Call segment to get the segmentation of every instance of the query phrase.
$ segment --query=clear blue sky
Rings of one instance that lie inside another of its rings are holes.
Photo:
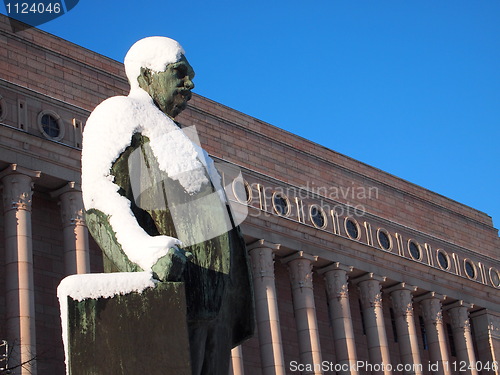
[[[121,62],[131,44],[142,37],[160,35],[172,37],[181,43],[197,73],[195,92],[455,200],[492,215],[496,227],[500,227],[500,0],[309,0],[147,1],[82,0],[75,8],[63,16],[39,27],[44,30]]]

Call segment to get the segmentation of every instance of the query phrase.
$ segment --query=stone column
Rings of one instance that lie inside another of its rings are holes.
[[[416,301],[420,303],[423,315],[424,324],[427,336],[429,356],[431,363],[431,373],[437,375],[451,375],[446,337],[443,322],[441,302],[445,297],[434,292],[429,292],[415,299]]]
[[[64,257],[65,271],[66,275],[90,273],[89,246],[89,236],[88,229],[85,222],[84,209],[80,184],[73,182],[69,182],[66,186],[51,193],[51,197],[58,197],[60,201],[64,243]]]
[[[391,363],[385,326],[382,304],[381,282],[385,281],[385,277],[377,276],[372,273],[368,273],[353,280],[353,283],[357,284],[359,288],[366,332],[368,347],[370,363],[373,367],[373,371],[370,372],[374,375],[390,375],[392,372],[390,368]]]
[[[229,375],[244,375],[244,372],[243,357],[241,345],[238,346],[233,348],[231,352],[231,357]]]
[[[326,282],[330,316],[336,357],[336,361],[340,366],[341,371],[337,371],[340,375],[358,375],[356,364],[357,358],[353,327],[350,306],[348,288],[348,278],[347,273],[352,271],[352,267],[343,265],[337,262],[319,270],[318,273],[323,274]]]
[[[286,369],[284,360],[280,328],[277,297],[276,292],[274,272],[274,251],[279,249],[280,245],[268,243],[264,240],[260,240],[246,247],[250,255],[252,267],[256,314],[256,319],[262,368],[263,375],[286,375]]]
[[[388,293],[390,293],[394,314],[401,359],[401,363],[405,365],[403,374],[414,375],[421,375],[423,369],[419,349],[413,310],[413,297],[412,293],[416,291],[417,287],[411,286],[405,283],[400,283],[385,290]]]
[[[478,352],[478,360],[482,365],[482,375],[500,375],[500,313],[484,309],[471,313],[470,316],[474,326],[474,331]],[[496,361],[497,365],[493,366]]]
[[[32,237],[31,216],[33,179],[40,177],[40,172],[28,170],[13,164],[0,173],[3,189],[5,237],[6,320],[7,338],[9,343],[14,349],[9,362],[10,367],[25,364],[11,372],[20,375],[37,374],[35,357],[36,353],[35,317],[35,309],[33,271]]]
[[[287,264],[291,283],[293,303],[299,344],[300,362],[312,371],[304,371],[303,375],[318,375],[322,374],[321,367],[322,360],[314,297],[312,273],[313,262],[317,261],[317,256],[312,256],[301,251],[282,259],[283,263]]]
[[[451,320],[451,325],[456,352],[456,356],[459,363],[465,363],[463,374],[474,375],[478,375],[478,371],[476,369],[476,358],[473,345],[468,310],[474,305],[465,303],[461,300],[444,307],[446,308]]]

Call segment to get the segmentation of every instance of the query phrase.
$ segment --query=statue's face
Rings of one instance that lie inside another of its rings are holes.
[[[193,79],[195,74],[193,69],[185,57],[186,56],[182,56],[181,60],[175,63],[168,65],[164,72],[153,72],[149,69],[141,68],[141,74],[138,78],[140,87],[147,91],[152,98],[156,106],[163,112],[173,118],[186,108],[188,102],[191,98],[191,91],[194,87]]]

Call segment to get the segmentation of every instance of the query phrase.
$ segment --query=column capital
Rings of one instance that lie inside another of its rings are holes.
[[[281,259],[282,263],[286,264],[288,268],[289,272],[292,289],[313,288],[313,277],[312,272],[313,264],[317,259],[319,257],[307,254],[302,251],[298,252]]]
[[[274,280],[274,259],[275,255],[273,249],[267,246],[262,247],[254,247],[248,250],[250,257],[251,261],[251,265],[252,271],[254,278],[261,277],[261,278],[268,277],[272,277]]]
[[[246,245],[246,247],[249,252],[254,249],[259,248],[268,248],[274,250],[272,251],[276,251],[280,249],[281,244],[276,244],[269,242],[264,239],[261,239]]]
[[[397,288],[397,289],[393,287],[385,290],[393,289],[390,292],[390,296],[392,303],[395,316],[408,316],[413,315],[413,297],[412,293],[413,289],[407,288]]]
[[[342,265],[339,263],[335,263],[328,266],[322,268],[317,272],[322,275],[323,273],[326,284],[328,296],[331,298],[337,298],[338,300],[349,297],[348,290],[348,279],[347,272],[351,271],[353,267]]]
[[[382,298],[381,287],[380,282],[386,281],[386,277],[376,275],[372,273],[368,273],[352,280],[353,283],[358,285],[360,293],[360,297],[361,303],[364,308],[382,307]]]
[[[62,222],[64,227],[72,225],[86,225],[85,216],[85,212],[80,184],[72,181],[67,183],[65,186],[50,193],[51,197],[55,198],[59,198],[61,207],[61,214]]]
[[[344,265],[339,262],[334,262],[334,263],[316,270],[319,274],[324,274],[330,271],[336,271],[341,270],[346,272],[347,273],[352,272],[353,268],[353,266]]]
[[[450,318],[451,324],[452,329],[462,329],[470,332],[470,327],[469,314],[468,310],[474,306],[473,304],[465,303],[462,299],[453,303],[443,306],[443,310],[447,311]]]
[[[444,296],[431,292],[417,298],[416,301],[420,302],[422,309],[423,316],[425,320],[435,322],[433,323],[443,322],[442,306],[441,301]]]
[[[34,184],[32,179],[40,177],[41,172],[37,171],[33,171],[22,167],[17,166],[17,164],[12,164],[1,172],[0,173],[0,180],[2,181],[3,195],[4,211],[14,210],[12,209],[20,210],[31,211],[32,195],[32,191]]]

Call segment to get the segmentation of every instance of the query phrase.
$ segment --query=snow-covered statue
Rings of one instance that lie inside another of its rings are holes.
[[[82,157],[82,187],[88,227],[94,238],[103,250],[106,272],[150,271],[159,282],[181,281],[185,283],[191,360],[193,374],[227,374],[231,349],[253,333],[253,302],[244,242],[238,227],[236,227],[223,190],[220,177],[211,158],[173,120],[186,106],[191,97],[194,72],[184,55],[182,47],[174,40],[163,37],[150,37],[139,41],[132,46],[125,58],[125,70],[131,86],[130,95],[108,98],[93,111],[87,122],[84,133]]]

